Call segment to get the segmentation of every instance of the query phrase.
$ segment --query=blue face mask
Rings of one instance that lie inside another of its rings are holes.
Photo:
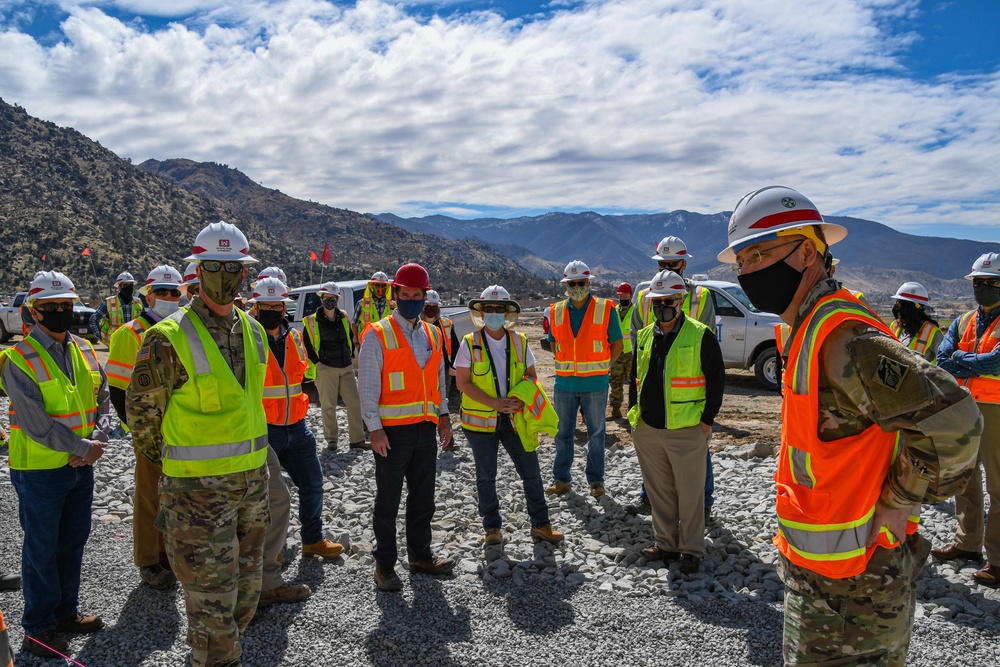
[[[412,300],[407,300],[397,299],[396,306],[399,312],[405,319],[410,320],[416,319],[422,313],[426,299]]]
[[[504,313],[487,313],[483,315],[484,324],[486,328],[492,330],[498,330],[504,327],[506,316]]]

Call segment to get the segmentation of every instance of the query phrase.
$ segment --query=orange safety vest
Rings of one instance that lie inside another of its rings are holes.
[[[292,328],[285,338],[285,350],[284,367],[279,366],[273,353],[268,349],[267,365],[262,400],[268,424],[285,425],[297,423],[305,418],[308,411],[309,399],[302,389],[302,383],[309,364],[300,333]]]
[[[923,356],[926,351],[930,343],[934,340],[936,333],[940,333],[939,328],[929,321],[925,321],[922,325],[917,335],[911,338],[908,344],[908,348]],[[902,331],[900,324],[894,319],[889,324],[890,329],[894,336],[899,338]]]
[[[894,548],[900,544],[883,526],[875,546],[866,548],[878,499],[891,464],[899,452],[899,434],[885,432],[875,423],[859,434],[827,442],[821,441],[816,433],[819,420],[818,388],[821,350],[826,337],[839,326],[848,322],[860,322],[892,335],[883,321],[845,288],[819,300],[788,344],[788,365],[784,375],[781,447],[775,479],[777,494],[778,533],[773,540],[776,547],[790,562],[833,579],[849,578],[863,572],[876,547]],[[916,533],[918,518],[910,515],[906,534]]]
[[[611,364],[611,351],[608,339],[608,329],[611,318],[615,310],[613,303],[609,300],[597,297],[592,297],[585,313],[578,333],[574,336],[568,310],[568,300],[560,301],[549,306],[549,319],[554,340],[554,366],[557,375],[567,377],[572,376],[581,377],[605,375],[609,373]]]
[[[441,396],[439,384],[439,374],[443,359],[442,346],[437,327],[418,320],[418,325],[423,326],[431,348],[431,356],[421,370],[402,330],[392,316],[370,324],[370,330],[376,334],[383,348],[383,362],[381,372],[381,391],[378,402],[380,420],[386,427],[418,423],[425,421],[438,422],[438,409],[441,403]]]
[[[10,646],[7,628],[1,611],[0,614],[0,667],[14,667],[13,654]]]
[[[976,324],[978,317],[978,310],[973,310],[961,316],[958,329],[961,333],[961,338],[957,345],[958,349],[964,352],[974,352],[978,354],[987,354],[993,352],[1000,343],[1000,331],[998,327],[1000,317],[996,318],[983,334],[982,338],[976,339]],[[971,378],[961,379],[957,382],[967,387],[976,402],[1000,404],[1000,377],[989,375],[982,375]]]
[[[453,326],[453,322],[450,318],[440,317],[439,320],[440,323],[444,341],[444,348],[448,358],[451,359],[452,353],[452,345],[451,334]]]

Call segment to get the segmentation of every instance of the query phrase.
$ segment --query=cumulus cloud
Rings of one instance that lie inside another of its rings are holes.
[[[271,2],[118,0],[68,3],[59,44],[43,45],[12,23],[0,36],[0,95],[38,116],[75,127],[132,160],[177,157],[223,162],[294,196],[363,211],[393,211],[400,215],[506,209],[689,210],[708,212],[730,209],[744,192],[774,181],[800,188],[825,211],[871,218],[913,230],[936,224],[995,225],[1000,209],[993,173],[1000,162],[1000,74],[921,81],[908,76],[897,57],[914,39],[886,29],[893,19],[916,10],[912,0],[815,0],[804,4],[775,0],[659,0],[552,3],[543,18],[512,21],[487,11],[418,16],[402,5],[370,0],[343,7],[317,0]],[[117,11],[170,18],[156,29],[115,17]]]

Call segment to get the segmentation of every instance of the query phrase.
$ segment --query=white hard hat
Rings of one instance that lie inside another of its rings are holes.
[[[251,288],[255,287],[256,282],[268,277],[274,277],[279,279],[283,283],[287,285],[288,281],[285,273],[281,268],[274,266],[266,268],[259,272],[255,280],[251,284]]]
[[[587,264],[579,260],[575,260],[567,264],[564,270],[564,276],[560,282],[564,283],[575,280],[584,279],[592,279],[593,277]]]
[[[425,303],[428,305],[441,305],[441,300],[440,296],[438,292],[434,290],[427,290],[425,297]]]
[[[504,328],[511,329],[517,324],[521,308],[519,304],[511,298],[509,293],[504,287],[497,285],[491,285],[484,290],[479,298],[470,300],[469,304],[471,319],[474,326],[480,329],[484,328],[485,324],[481,307],[485,304],[503,305],[506,309]]]
[[[655,298],[660,298],[672,296],[680,294],[686,294],[687,288],[683,278],[674,271],[664,270],[657,273],[652,280],[644,295],[644,299],[648,301]]]
[[[132,274],[128,272],[121,272],[116,278],[114,283],[115,287],[119,286],[123,283],[135,283],[136,281]]]
[[[730,219],[728,230],[729,245],[717,257],[719,262],[736,263],[736,250],[751,243],[777,237],[778,232],[797,233],[793,231],[813,225],[822,226],[827,245],[831,245],[846,238],[847,231],[843,226],[826,222],[810,200],[795,190],[782,186],[767,186],[747,194],[737,204]]]
[[[928,292],[924,286],[917,282],[906,282],[899,287],[893,298],[897,300],[909,301],[922,306],[929,306],[930,304]]]
[[[265,277],[257,282],[253,289],[252,296],[248,303],[253,303],[264,302],[266,303],[289,302],[293,300],[289,298],[288,289],[284,282],[276,277]]]
[[[687,251],[686,245],[679,237],[673,236],[667,236],[660,241],[656,247],[656,254],[650,258],[659,261],[670,260],[686,260],[691,258]]]
[[[218,221],[209,225],[199,232],[194,244],[191,255],[184,260],[197,262],[209,260],[222,261],[236,261],[244,263],[254,263],[258,261],[250,256],[249,243],[245,235],[235,225],[222,221]]]
[[[147,294],[152,290],[158,288],[168,288],[179,289],[181,285],[181,275],[174,267],[167,265],[160,265],[155,268],[148,274],[144,286],[139,290],[141,294]]]
[[[976,277],[995,277],[1000,276],[1000,254],[996,253],[986,253],[978,258],[973,265],[971,273],[964,277],[970,281]]]
[[[54,271],[43,271],[35,274],[30,284],[26,301],[30,307],[36,300],[54,299],[68,299],[79,300],[75,287],[71,280],[62,273]]]
[[[339,288],[336,283],[332,281],[329,281],[322,284],[320,288],[317,292],[317,295],[330,295],[339,297],[340,293]]]
[[[381,271],[376,271],[370,278],[369,282],[381,283],[390,284],[391,282],[389,278],[386,273]]]
[[[190,262],[187,266],[185,270],[181,286],[184,286],[201,283],[197,275],[197,262]]]

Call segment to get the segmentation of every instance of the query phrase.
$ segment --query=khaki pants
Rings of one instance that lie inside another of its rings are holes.
[[[346,407],[350,443],[361,442],[365,440],[360,407],[360,399],[353,366],[334,368],[319,364],[315,383],[320,399],[325,440],[329,443],[338,443],[338,426],[336,413],[338,397],[342,397]]]
[[[704,553],[704,487],[708,442],[699,425],[680,429],[654,429],[640,420],[633,434],[635,448],[652,511],[652,526],[656,543],[661,549],[701,557]]]
[[[139,568],[165,563],[166,558],[163,533],[155,527],[155,522],[160,510],[160,502],[158,484],[161,473],[161,467],[136,450],[136,463],[134,475],[135,492],[133,502],[133,550],[134,564]]]
[[[285,545],[290,519],[290,494],[281,472],[280,462],[274,450],[268,445],[267,452],[267,466],[269,475],[268,486],[268,508],[269,520],[263,548],[263,562],[261,592],[269,591],[280,587],[284,582],[282,575],[282,566],[277,559]]]
[[[953,543],[958,549],[980,553],[984,545],[988,562],[994,565],[1000,565],[1000,404],[978,403],[984,419],[984,429],[981,437],[978,463],[982,465],[985,473],[986,487],[990,497],[991,506],[984,523],[984,498],[982,477],[977,466],[971,479],[964,492],[955,498],[958,527]]]

